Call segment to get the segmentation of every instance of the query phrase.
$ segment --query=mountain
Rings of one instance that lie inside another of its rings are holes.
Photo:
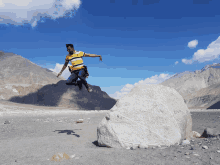
[[[0,52],[0,99],[18,103],[45,106],[65,107],[82,110],[101,110],[99,109],[105,110],[110,109],[116,104],[116,100],[108,96],[106,92],[102,91],[100,87],[91,85],[89,86],[94,90],[90,94],[84,87],[80,92],[78,87],[70,85],[65,85],[66,80],[62,77],[56,78],[57,74],[45,68],[40,67],[29,60],[22,57],[22,56],[11,53]]]
[[[220,65],[219,63],[215,63],[211,65],[206,65],[205,67],[200,70],[197,70],[193,72],[186,71],[178,74],[176,74],[172,77],[161,83],[159,84],[171,87],[177,90],[183,98],[188,107],[188,108],[193,109],[200,108],[202,109],[211,107],[214,103],[218,101],[218,97],[217,97],[220,93],[219,89],[217,91],[220,81]],[[213,96],[213,92],[215,93]]]
[[[29,60],[22,57],[22,56],[11,53],[5,53],[0,51],[0,84],[40,84],[45,85],[49,83],[55,83],[59,81],[60,80],[66,80],[62,77],[57,78],[53,71],[41,67],[35,64]]]

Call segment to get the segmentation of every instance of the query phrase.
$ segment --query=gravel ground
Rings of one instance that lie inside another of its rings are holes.
[[[44,110],[40,109],[43,107],[33,108],[30,113],[30,107],[26,108],[20,106],[18,110],[13,109],[13,106],[3,106],[1,103],[0,110],[0,140],[0,159],[1,165],[48,165],[52,164],[67,165],[74,164],[81,165],[111,165],[115,164],[136,165],[175,165],[191,165],[195,164],[200,165],[220,165],[220,140],[217,138],[194,139],[189,145],[175,145],[167,148],[162,147],[143,149],[138,148],[134,150],[118,149],[97,146],[97,127],[99,123],[105,115],[107,111],[97,111],[89,112],[61,110],[57,109],[53,111],[44,107]],[[218,128],[220,124],[220,111],[215,110],[213,111],[208,110],[208,111],[191,110],[193,123],[192,130],[202,134],[205,128]],[[83,123],[75,123],[80,119],[84,119]]]

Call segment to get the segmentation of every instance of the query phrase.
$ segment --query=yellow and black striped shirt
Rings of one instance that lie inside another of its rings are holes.
[[[70,69],[73,70],[78,70],[84,68],[83,65],[84,65],[82,57],[84,57],[85,53],[81,51],[75,51],[75,53],[71,55],[67,55],[65,61],[67,62],[71,62],[72,66],[70,66]]]

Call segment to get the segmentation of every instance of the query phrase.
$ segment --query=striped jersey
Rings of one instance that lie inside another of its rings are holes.
[[[69,62],[71,62],[72,66],[70,66],[70,69],[73,70],[78,70],[84,68],[83,65],[84,65],[82,57],[86,54],[85,53],[81,51],[75,51],[75,53],[71,55],[67,55],[65,60]]]

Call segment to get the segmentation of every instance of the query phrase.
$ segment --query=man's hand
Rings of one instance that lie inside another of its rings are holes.
[[[100,61],[102,61],[102,58],[100,54],[99,58],[100,56]]]
[[[61,73],[58,73],[57,77],[58,77],[63,73],[59,72]]]

